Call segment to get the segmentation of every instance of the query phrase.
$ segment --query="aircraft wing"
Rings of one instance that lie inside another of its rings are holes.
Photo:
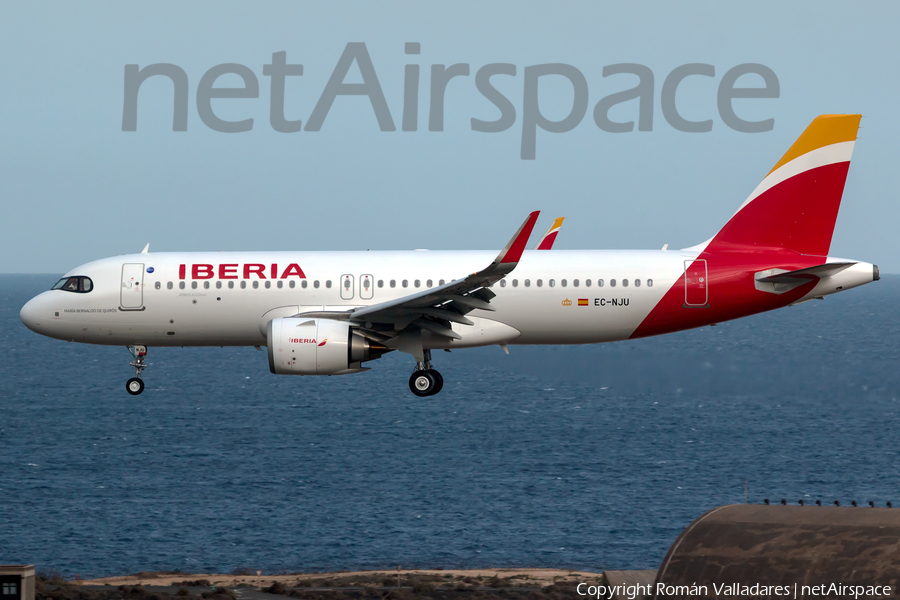
[[[496,296],[488,287],[514,270],[521,257],[539,214],[536,210],[531,213],[493,262],[482,270],[442,285],[396,299],[347,311],[320,311],[301,313],[302,317],[347,320],[359,324],[360,333],[379,341],[388,340],[410,326],[453,339],[461,337],[451,329],[451,323],[474,324],[465,315],[475,309],[491,311],[495,310],[489,303]]]
[[[550,227],[538,243],[534,247],[535,250],[550,250],[552,247],[558,234],[564,220],[564,216],[563,217],[555,219]]]

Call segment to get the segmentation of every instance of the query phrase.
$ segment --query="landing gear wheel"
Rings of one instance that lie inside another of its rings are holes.
[[[134,395],[138,395],[142,393],[144,389],[144,384],[141,378],[132,378],[127,381],[126,385],[126,389],[129,394]]]
[[[443,385],[443,378],[441,374],[435,370],[431,369],[427,371],[432,375],[435,380],[435,386],[433,390],[429,395],[435,395],[439,393],[442,389]]]
[[[134,360],[129,364],[135,368],[135,376],[126,382],[126,389],[129,394],[135,396],[141,394],[144,389],[144,384],[141,378],[141,373],[147,366],[146,360],[147,352],[146,346],[140,345],[128,346],[129,353],[130,352]]]
[[[426,370],[421,370],[413,373],[409,380],[409,387],[413,394],[420,397],[432,395],[437,387],[437,380],[432,373],[432,371]]]

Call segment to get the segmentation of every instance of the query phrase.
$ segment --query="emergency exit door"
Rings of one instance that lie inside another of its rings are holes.
[[[354,295],[354,279],[353,275],[343,274],[341,282],[341,298],[344,300],[349,300],[353,299]]]
[[[685,305],[698,307],[708,305],[708,289],[707,262],[703,259],[684,261],[685,275]]]
[[[144,264],[129,263],[123,265],[122,274],[120,304],[121,308],[128,310],[139,310],[143,308],[143,280]]]
[[[359,283],[360,287],[360,299],[369,300],[373,298],[374,288],[374,281],[372,276],[368,274],[360,275]]]

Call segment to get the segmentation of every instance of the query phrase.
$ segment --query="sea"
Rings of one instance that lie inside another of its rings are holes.
[[[787,309],[657,338],[591,346],[486,348],[434,354],[446,385],[438,396],[417,399],[407,388],[413,360],[396,351],[371,364],[370,372],[340,377],[289,377],[269,374],[266,354],[251,348],[150,348],[143,396],[129,397],[123,384],[133,374],[127,349],[68,343],[39,336],[23,327],[18,312],[26,300],[54,284],[57,275],[4,275],[0,277],[0,563],[29,563],[41,570],[85,578],[157,570],[205,573],[253,569],[269,573],[398,568],[554,567],[593,570],[657,568],[680,532],[708,509],[724,504],[774,502],[900,505],[900,402],[900,275]]]

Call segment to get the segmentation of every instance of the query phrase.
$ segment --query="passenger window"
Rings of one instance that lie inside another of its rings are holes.
[[[585,282],[585,286],[587,287],[591,287],[591,279],[586,279]],[[576,281],[576,286],[577,284],[577,279]]]
[[[506,287],[506,281],[507,280],[504,279],[500,280],[500,287]]]
[[[379,288],[383,288],[384,282],[383,280],[378,280],[377,283],[377,287]]]
[[[390,280],[390,286],[391,288],[395,288],[396,286],[396,280],[392,280],[394,279]]]
[[[192,281],[191,284],[191,288],[193,289],[197,289],[198,285],[198,282],[196,281]]]
[[[526,287],[530,287],[530,281],[529,279],[525,279],[524,282],[524,286]]]
[[[210,282],[208,281],[204,281],[203,285],[204,289],[209,289],[210,287]]]
[[[555,281],[554,279],[550,279],[548,283],[549,287],[555,287]]]
[[[254,280],[252,283],[252,284],[253,289],[258,289],[259,287],[259,282],[258,280]]]
[[[329,289],[332,287],[332,283],[331,280],[326,280],[325,284],[326,288],[330,288]]]
[[[604,280],[602,279],[598,279],[598,287],[603,287],[604,285]]]
[[[184,281],[180,281],[179,284],[179,289],[185,289],[185,283]]]
[[[289,284],[289,288],[294,289],[296,285],[296,281],[294,280],[290,280]]]
[[[445,281],[444,279],[440,279],[439,281],[439,285],[441,286],[445,285]]]
[[[536,282],[536,286],[538,287],[542,287],[543,283],[543,280],[541,279],[537,279]]]
[[[217,289],[221,289],[222,287],[222,282],[223,281],[220,280],[216,281],[216,287]]]
[[[228,287],[229,289],[233,289],[234,287],[234,281],[229,281],[228,283]]]
[[[567,281],[568,280],[564,279],[562,280],[561,281],[561,286],[563,287],[567,287]]]
[[[612,287],[616,287],[616,279],[611,279],[610,282],[610,286]]]
[[[308,281],[304,279],[301,284],[301,287],[304,289],[308,288]]]
[[[246,286],[247,282],[244,280],[243,279],[240,283],[240,288],[242,289],[246,289],[247,285]]]
[[[626,278],[622,280],[622,286],[624,287],[628,287],[629,283],[629,280]]]
[[[647,287],[652,287],[653,285],[653,280],[651,279],[647,279],[647,283],[646,281]]]
[[[268,281],[268,279],[265,283],[265,288],[267,289],[271,289],[271,281]]]
[[[512,282],[512,286],[514,287],[518,287],[518,281],[517,279],[513,279]]]
[[[639,279],[635,279],[634,282],[634,286],[636,287],[640,287],[641,283],[641,280]]]
[[[279,289],[283,289],[283,281],[279,280],[277,283],[277,288]]]
[[[167,288],[168,290],[172,290],[173,288],[173,282],[169,281],[171,282],[167,282]]]
[[[317,289],[320,287],[320,283],[319,280],[315,280],[313,283],[313,287]]]
[[[414,286],[417,288],[419,288],[421,284],[420,280],[416,279],[414,282]]]
[[[406,279],[402,280],[402,286],[403,288],[407,288],[408,286],[408,280],[404,280]]]
[[[433,285],[433,281],[430,279],[429,278],[426,282],[426,287],[431,288]]]
[[[573,286],[575,287],[579,287],[579,281],[578,279],[574,279],[573,282]]]
[[[155,281],[155,289],[159,290],[160,288],[161,290],[161,282],[157,281],[156,283]]]

